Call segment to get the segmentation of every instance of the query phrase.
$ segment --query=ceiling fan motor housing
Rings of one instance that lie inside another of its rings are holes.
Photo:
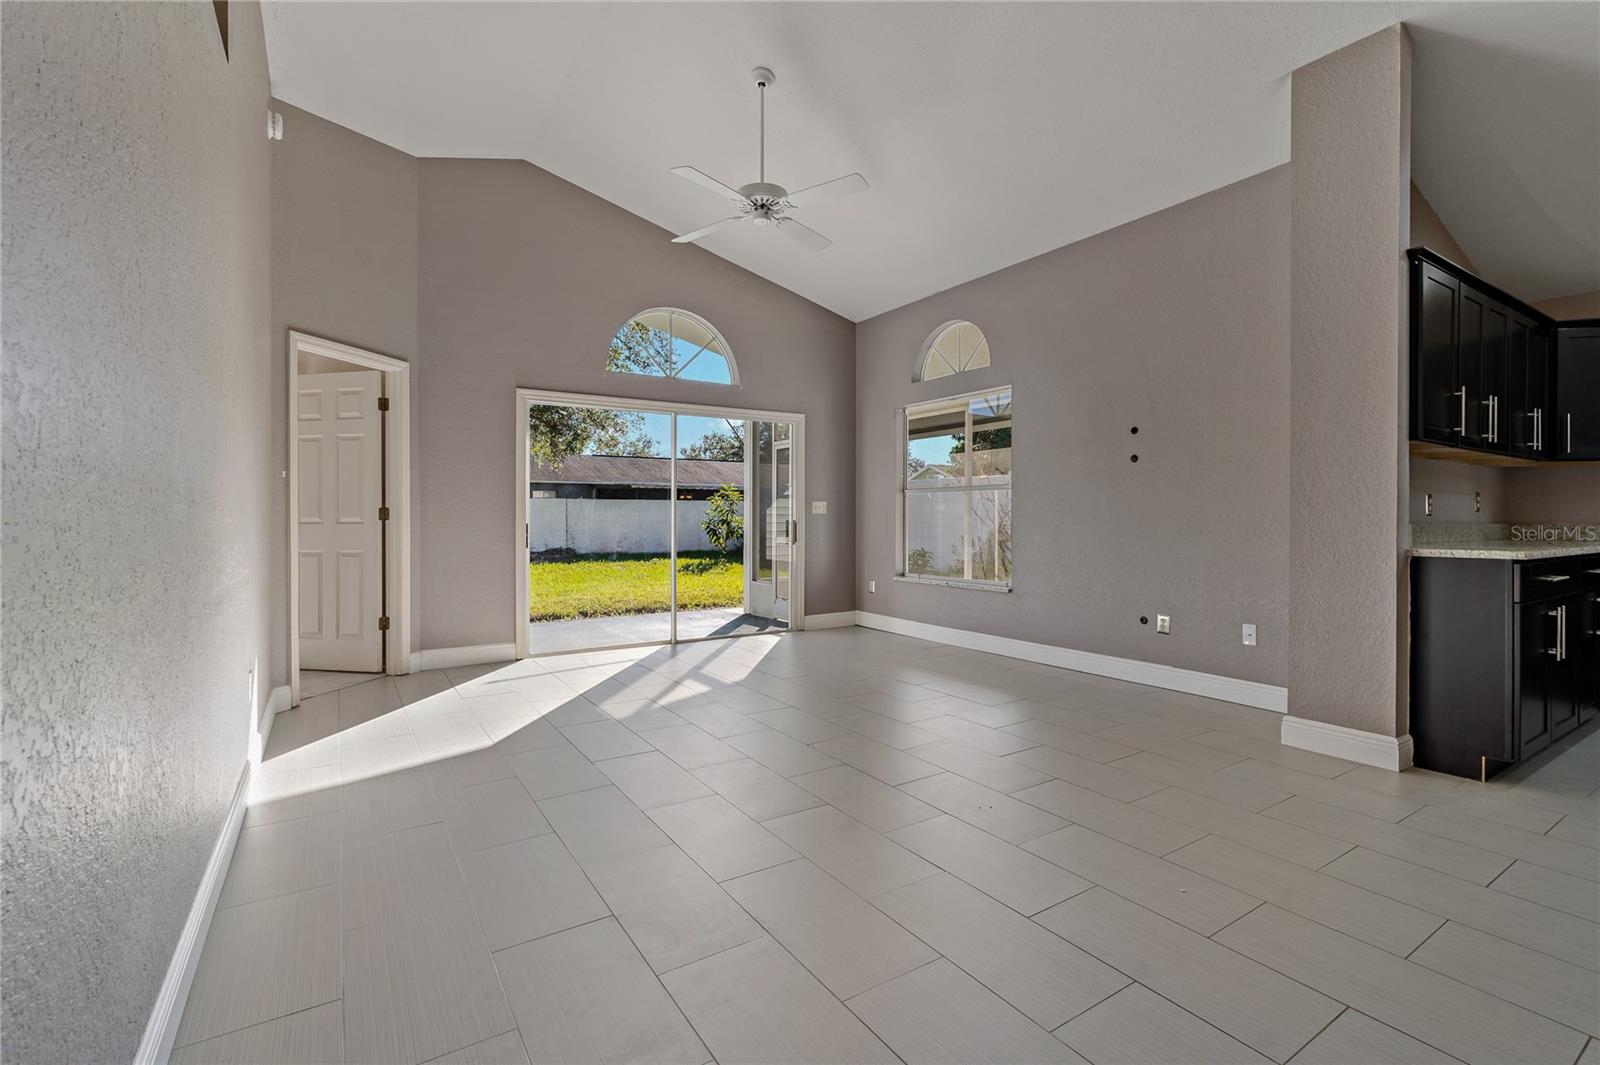
[[[739,188],[739,194],[755,206],[775,206],[787,198],[789,191],[782,186],[773,183],[761,182],[753,182]]]

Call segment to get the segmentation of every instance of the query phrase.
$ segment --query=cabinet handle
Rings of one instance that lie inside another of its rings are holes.
[[[1572,453],[1572,444],[1571,440],[1572,430],[1572,415],[1569,411],[1565,417],[1565,446],[1567,455]]]
[[[1534,450],[1542,450],[1542,408],[1534,408],[1532,413],[1534,422],[1533,443]]]
[[[1567,606],[1563,605],[1557,608],[1559,613],[1558,622],[1558,644],[1559,648],[1558,661],[1565,661],[1567,656]]]
[[[1459,406],[1459,423],[1455,431],[1461,433],[1466,433],[1467,390],[1464,386],[1459,392],[1460,401]]]
[[[1499,417],[1498,396],[1491,396],[1491,414],[1490,437],[1491,442],[1499,442],[1498,431]]]
[[[1554,645],[1545,649],[1544,653],[1551,655],[1559,662],[1562,654],[1561,641],[1561,607],[1545,611],[1546,616],[1554,618],[1556,622],[1556,629]]]
[[[1538,575],[1533,579],[1546,582],[1562,582],[1570,579],[1570,574],[1557,575],[1548,574]]]

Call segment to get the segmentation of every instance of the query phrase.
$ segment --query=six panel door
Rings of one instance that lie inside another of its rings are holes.
[[[300,663],[306,669],[372,672],[382,669],[383,637],[378,621],[382,610],[383,530],[379,517],[382,487],[382,432],[378,405],[382,374],[376,370],[304,375],[298,378],[295,455],[297,469]]]

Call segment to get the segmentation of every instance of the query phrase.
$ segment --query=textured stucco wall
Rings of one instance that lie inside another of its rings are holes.
[[[853,440],[854,328],[851,322],[701,249],[670,243],[668,232],[538,168],[518,161],[425,159],[421,161],[419,347],[427,374],[418,388],[421,598],[421,645],[427,648],[509,642],[514,636],[518,571],[512,540],[517,452],[514,389],[521,386],[806,413],[806,494],[829,503],[827,516],[807,516],[806,611],[811,614],[851,609],[854,574]],[[611,337],[630,315],[652,306],[681,306],[704,316],[724,334],[738,363],[742,384],[732,387],[606,373],[604,356]]]
[[[1289,714],[1393,737],[1404,731],[1406,672],[1404,668],[1407,492],[1404,250],[1409,241],[1409,41],[1403,29],[1395,25],[1293,72],[1291,154],[1293,173],[1291,257],[1290,464],[1290,567]]]
[[[1283,166],[861,323],[857,335],[857,607],[871,612],[1270,683],[1285,684],[1288,601],[1288,277],[1290,173]],[[1016,390],[1015,592],[1006,595],[893,582],[898,568],[899,407],[1003,383]],[[926,383],[912,382],[915,357],[934,328],[954,318],[971,319],[991,341],[992,367]],[[1137,620],[1161,612],[1174,616],[1173,635],[1160,636]],[[1259,625],[1259,646],[1242,647],[1242,622]]]
[[[418,160],[405,153],[277,100],[272,106],[284,116],[284,139],[271,145],[272,255],[272,348],[271,479],[273,487],[272,614],[274,684],[287,684],[289,623],[287,579],[287,482],[281,474],[287,467],[287,333],[296,330],[408,361],[412,380],[412,470],[418,463],[417,415],[427,381],[417,347],[418,225]],[[421,488],[412,485],[412,582],[418,588],[422,544],[417,532]],[[417,649],[419,598],[413,594],[412,649]]]
[[[264,124],[268,87],[259,10],[237,2],[231,10],[231,61],[225,60],[211,4],[11,4],[3,6],[3,447],[5,636],[3,654],[4,1059],[14,1062],[113,1062],[132,1058],[246,759],[252,720],[246,672],[267,657],[268,163]]]

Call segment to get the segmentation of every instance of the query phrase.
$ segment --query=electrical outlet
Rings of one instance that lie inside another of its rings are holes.
[[[1433,503],[1433,496],[1431,492],[1425,492],[1424,497],[1424,510],[1425,516],[1432,516],[1434,510]]]
[[[869,580],[867,583],[867,589],[870,595],[876,592],[876,584],[875,580]]]
[[[827,502],[823,500],[813,500],[811,503],[811,513],[815,515],[823,515],[827,514]]]
[[[1257,629],[1255,624],[1245,623],[1242,627],[1242,641],[1244,646],[1256,646],[1257,642]]]
[[[1157,634],[1170,634],[1171,620],[1170,615],[1158,614],[1156,618],[1156,630]]]

